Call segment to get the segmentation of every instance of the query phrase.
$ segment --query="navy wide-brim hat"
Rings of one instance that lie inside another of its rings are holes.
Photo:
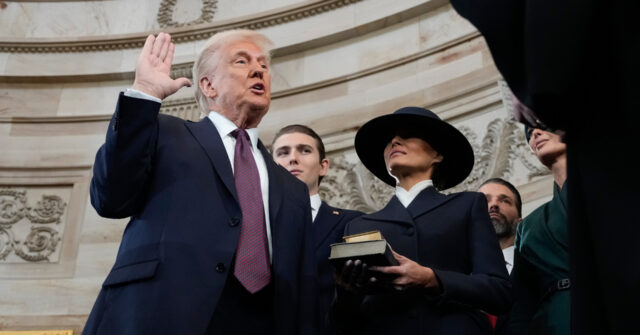
[[[365,167],[377,177],[391,186],[396,186],[396,180],[388,172],[384,158],[384,149],[393,137],[400,133],[410,132],[411,137],[417,137],[424,140],[444,158],[432,177],[435,186],[441,190],[448,189],[462,182],[470,173],[474,164],[474,153],[471,145],[465,136],[458,130],[447,122],[443,121],[434,113],[429,110],[419,107],[404,107],[391,114],[384,115],[373,119],[364,124],[358,131],[355,138],[355,148],[358,156]]]

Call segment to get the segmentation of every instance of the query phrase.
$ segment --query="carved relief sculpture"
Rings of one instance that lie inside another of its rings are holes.
[[[12,252],[23,261],[31,262],[50,261],[50,256],[59,250],[59,246],[61,239],[61,231],[56,226],[60,225],[67,205],[59,195],[43,195],[41,200],[37,201],[34,207],[28,205],[27,191],[4,188],[0,191],[0,262],[8,262],[8,258]],[[57,225],[52,227],[51,223]]]
[[[163,0],[158,11],[157,20],[161,28],[172,27],[178,27],[201,24],[210,22],[213,18],[216,10],[217,0],[202,0],[201,15],[195,20],[188,22],[176,22],[173,18],[175,8],[177,0]]]

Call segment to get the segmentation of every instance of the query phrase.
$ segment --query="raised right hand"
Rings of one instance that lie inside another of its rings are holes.
[[[186,78],[182,77],[174,80],[170,76],[170,71],[175,49],[175,45],[171,41],[171,35],[162,32],[156,37],[149,35],[146,40],[137,62],[133,87],[134,89],[158,98],[163,99],[176,92],[181,88],[185,86],[191,86],[191,82]]]

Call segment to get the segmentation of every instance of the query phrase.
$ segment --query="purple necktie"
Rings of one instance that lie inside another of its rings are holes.
[[[242,221],[238,245],[236,252],[235,267],[234,274],[239,281],[249,292],[255,293],[270,283],[271,276],[266,228],[260,178],[255,160],[251,151],[250,140],[247,132],[243,129],[236,129],[231,133],[236,139],[234,159],[234,178],[240,206],[242,213]]]

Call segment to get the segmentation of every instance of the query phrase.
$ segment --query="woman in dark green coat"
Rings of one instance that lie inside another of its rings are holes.
[[[527,135],[531,149],[540,161],[551,170],[554,180],[554,190],[552,199],[535,210],[524,219],[517,229],[512,277],[516,298],[508,328],[508,334],[536,334],[553,335],[570,334],[570,297],[568,232],[566,172],[566,144],[562,142],[559,135],[538,129],[526,128]]]

